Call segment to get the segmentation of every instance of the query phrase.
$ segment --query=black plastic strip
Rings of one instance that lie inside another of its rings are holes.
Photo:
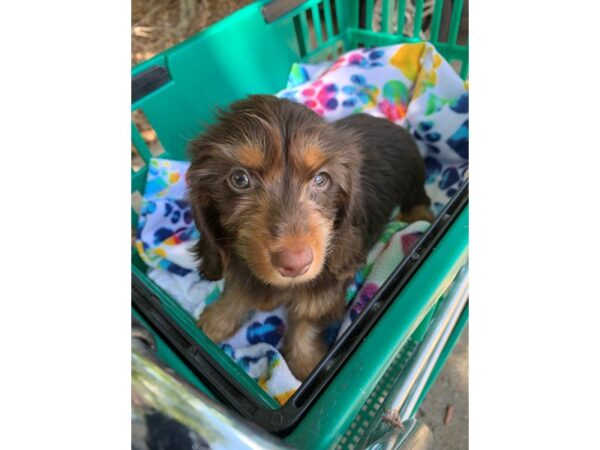
[[[164,311],[157,296],[134,274],[132,274],[132,303],[135,309],[146,322],[150,323],[162,340],[168,343],[170,347],[188,366],[197,377],[206,384],[211,386],[215,391],[214,393],[222,400],[236,407],[241,414],[246,416],[253,414],[256,410],[258,405],[255,399],[248,396],[243,387],[238,383],[202,348],[170,317]],[[245,401],[240,401],[243,397]]]
[[[238,382],[168,316],[164,311],[157,296],[136,276],[132,273],[132,299],[133,305],[147,322],[155,328],[161,338],[171,346],[182,360],[199,379],[213,390],[214,394],[230,405],[245,417],[271,432],[281,436],[289,433],[296,425],[327,386],[365,336],[372,328],[437,244],[468,202],[468,181],[452,199],[410,252],[400,263],[378,291],[367,307],[336,342],[323,359],[287,403],[275,410],[268,408],[244,390]]]
[[[136,102],[147,95],[155,91],[167,83],[171,78],[167,68],[160,66],[154,66],[132,78],[132,102]]]
[[[305,0],[275,0],[265,5],[262,9],[262,13],[266,23],[271,23],[288,13],[305,2]]]

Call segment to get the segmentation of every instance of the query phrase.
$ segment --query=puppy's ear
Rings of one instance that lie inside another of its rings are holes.
[[[219,218],[219,213],[208,193],[197,186],[191,188],[188,197],[190,201],[193,213],[195,223],[201,234],[200,238],[192,250],[197,259],[201,261],[198,269],[209,280],[217,280],[222,278],[227,265],[228,255],[225,245],[225,241],[226,237]],[[190,185],[190,172],[188,169],[187,180]]]
[[[346,161],[349,174],[344,178],[344,182],[340,187],[337,202],[337,212],[334,224],[334,234],[332,240],[332,249],[329,266],[334,274],[340,279],[353,277],[358,266],[366,256],[363,247],[362,226],[359,220],[365,216],[361,213],[362,203],[360,199],[360,165],[358,160]]]

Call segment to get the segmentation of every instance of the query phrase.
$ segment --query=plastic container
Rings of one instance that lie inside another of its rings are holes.
[[[464,186],[430,229],[385,283],[361,318],[353,323],[346,340],[338,341],[321,365],[282,408],[253,380],[198,329],[190,316],[146,276],[147,267],[132,249],[133,310],[170,348],[159,349],[159,356],[197,387],[228,404],[245,417],[280,435],[293,445],[302,448],[328,448],[342,441],[351,446],[357,429],[349,426],[378,406],[367,404],[367,399],[390,379],[395,379],[425,331],[437,303],[467,259],[468,241],[468,185]],[[292,63],[300,61],[322,61],[359,46],[377,46],[420,41],[424,2],[418,0],[412,37],[396,34],[395,29],[402,29],[405,1],[382,0],[382,21],[373,29],[373,1],[309,0],[305,1],[257,1],[196,35],[133,69],[132,111],[142,110],[165,151],[160,157],[184,160],[187,142],[203,131],[200,124],[210,122],[215,106],[224,106],[248,94],[275,93],[285,87]],[[458,61],[463,79],[468,71],[468,47],[457,43],[463,1],[455,0],[450,15],[442,2],[437,0],[432,18],[430,40],[450,62]],[[145,164],[154,155],[132,122],[132,142]],[[438,363],[428,384],[433,382],[468,317],[465,309],[457,328]],[[147,169],[146,165],[131,174],[133,199],[143,192]],[[439,41],[443,13],[450,17],[447,41]],[[137,224],[137,211],[132,208],[132,228]],[[392,13],[397,2],[400,6],[401,14]],[[309,22],[314,22],[314,33],[310,32]]]

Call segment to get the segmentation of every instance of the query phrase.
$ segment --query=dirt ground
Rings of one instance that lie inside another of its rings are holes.
[[[442,371],[429,392],[418,413],[417,417],[429,426],[434,436],[436,450],[468,450],[469,405],[468,350],[469,334],[467,325]]]
[[[250,3],[253,0],[132,0],[132,52],[131,57],[132,65],[142,62],[169,47],[185,39],[191,35]],[[468,326],[462,335],[439,377],[429,393],[417,416],[426,423],[432,430],[436,444],[435,448],[439,450],[459,450],[468,449]],[[145,140],[152,142],[151,129],[146,131]],[[143,126],[138,117],[133,117],[144,133]],[[135,153],[132,149],[132,157],[135,165]]]

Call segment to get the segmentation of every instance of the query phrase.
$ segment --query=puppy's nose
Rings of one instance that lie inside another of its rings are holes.
[[[287,249],[282,251],[276,252],[272,254],[272,260],[274,265],[282,276],[291,278],[301,276],[307,272],[313,260],[313,255],[312,250],[307,246],[298,249],[292,250]]]

